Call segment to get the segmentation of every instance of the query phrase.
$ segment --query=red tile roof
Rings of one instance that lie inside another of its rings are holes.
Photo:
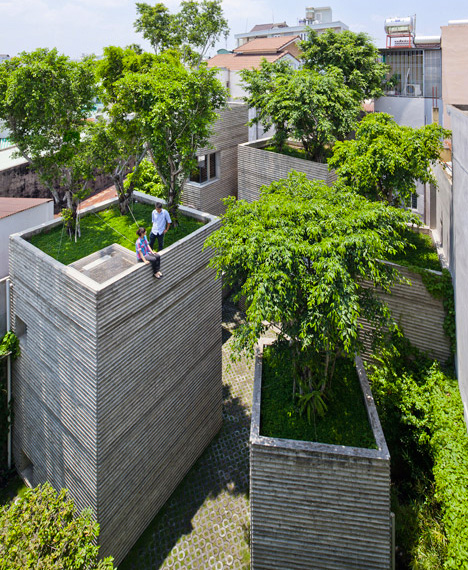
[[[276,53],[284,49],[288,45],[301,39],[299,35],[290,35],[286,36],[267,38],[258,38],[248,42],[233,50],[236,53]]]
[[[259,67],[262,59],[265,59],[269,62],[273,62],[277,61],[286,55],[291,55],[287,52],[281,52],[276,54],[258,55],[228,54],[219,54],[207,61],[209,68],[215,67],[224,68],[234,71],[245,69],[251,69]]]
[[[51,199],[33,198],[8,198],[0,197],[0,219],[21,212],[39,205],[45,203],[52,201]]]

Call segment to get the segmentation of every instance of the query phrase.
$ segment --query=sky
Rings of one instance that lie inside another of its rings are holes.
[[[0,0],[0,52],[13,56],[22,51],[31,51],[39,47],[56,48],[61,52],[73,58],[92,53],[101,55],[103,47],[110,45],[126,46],[132,43],[139,43],[146,50],[150,46],[132,29],[136,16],[136,9],[134,0]],[[468,19],[468,3],[464,0],[448,0],[444,2],[432,0],[393,0],[387,3],[377,0],[334,0],[328,3],[315,4],[294,0],[222,0],[222,6],[231,30],[228,40],[220,42],[210,55],[214,55],[216,48],[236,48],[234,34],[248,31],[256,24],[285,21],[290,26],[297,25],[298,20],[304,17],[306,6],[330,6],[333,11],[333,20],[340,20],[355,32],[366,32],[371,36],[378,47],[385,47],[384,21],[390,17],[404,17],[416,14],[416,31],[418,35],[440,35],[440,26],[447,25],[449,20]],[[167,0],[164,4],[172,11],[178,11],[179,1]],[[156,0],[148,0],[151,5]]]

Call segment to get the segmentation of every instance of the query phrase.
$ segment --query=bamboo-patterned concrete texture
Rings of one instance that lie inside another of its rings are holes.
[[[214,180],[206,183],[200,184],[187,181],[183,193],[183,203],[194,208],[217,215],[224,213],[225,209],[222,199],[232,195],[237,197],[238,169],[238,153],[237,148],[238,144],[246,142],[248,138],[248,107],[243,104],[230,102],[228,107],[219,113],[219,117],[214,126],[214,133],[210,140],[210,148],[201,149],[197,150],[197,157],[216,152],[218,157],[217,176]]]
[[[12,321],[18,332],[26,325],[26,331],[21,337],[22,356],[14,365],[14,456],[20,471],[25,469],[34,486],[47,480],[56,488],[67,487],[80,509],[91,506],[101,527],[99,540],[102,555],[113,555],[118,564],[171,494],[221,426],[221,283],[214,279],[214,271],[207,268],[211,251],[202,249],[205,238],[220,225],[215,217],[181,207],[184,212],[206,221],[206,225],[161,252],[163,279],[155,280],[148,265],[137,264],[134,252],[126,252],[135,262],[125,270],[100,284],[73,267],[61,265],[25,240],[44,226],[10,237],[10,273],[12,285]],[[155,199],[136,193],[139,200],[151,203]]]
[[[249,202],[253,202],[259,198],[261,185],[271,185],[271,182],[286,178],[291,171],[304,172],[309,180],[321,180],[330,186],[336,181],[336,173],[328,171],[328,165],[281,154],[263,149],[273,140],[268,138],[238,145],[238,197]]]
[[[390,457],[361,360],[357,358],[357,367],[369,419],[378,449],[366,449],[266,437],[261,435],[260,415],[262,362],[260,349],[256,356],[250,448],[251,565],[252,570],[316,569],[343,570],[389,570],[391,562],[390,483]]]
[[[420,350],[426,353],[431,357],[444,362],[452,358],[450,345],[450,341],[444,331],[445,310],[442,299],[435,298],[428,291],[423,282],[421,275],[403,266],[390,264],[395,266],[405,281],[392,285],[390,295],[377,288],[376,293],[389,306],[393,318],[410,342]],[[362,356],[369,357],[372,352],[369,340],[370,325],[362,320],[363,332],[362,336],[366,349]],[[441,272],[426,270],[435,275],[441,275]]]

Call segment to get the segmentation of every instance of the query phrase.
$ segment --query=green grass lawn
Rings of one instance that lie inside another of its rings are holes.
[[[153,206],[135,202],[131,207],[133,213],[122,216],[117,206],[80,218],[81,236],[76,243],[68,237],[63,225],[34,236],[30,240],[32,244],[62,263],[67,265],[114,243],[118,243],[132,251],[135,251],[136,231],[139,225],[146,227],[148,237],[151,229],[151,214]],[[171,226],[165,237],[164,246],[168,246],[203,226],[203,222],[179,214],[179,224],[177,228]],[[154,246],[157,247],[157,240]]]
[[[273,346],[264,348],[261,405],[261,422],[260,431],[263,436],[367,448],[377,448],[369,423],[354,361],[342,359],[337,365],[331,388],[327,393],[326,402],[328,409],[325,416],[309,423],[306,416],[300,414],[292,399],[292,381],[290,350],[286,347]]]
[[[387,260],[410,268],[413,267],[424,269],[429,269],[438,271],[442,270],[436,249],[432,241],[431,236],[408,229],[405,236],[409,244],[415,247],[407,247],[404,252],[400,253],[395,256],[389,256]]]

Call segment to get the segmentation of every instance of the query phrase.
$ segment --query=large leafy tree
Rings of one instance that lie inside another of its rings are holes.
[[[360,347],[360,319],[364,318],[374,325],[376,331],[389,322],[389,310],[362,281],[369,280],[386,291],[398,276],[392,267],[377,261],[405,247],[404,232],[408,222],[417,220],[408,211],[392,207],[382,202],[372,202],[353,192],[336,186],[331,188],[321,182],[309,182],[304,175],[292,172],[289,177],[263,188],[260,199],[252,203],[230,199],[220,229],[207,239],[206,245],[215,249],[210,264],[222,278],[224,286],[235,288],[246,300],[246,322],[235,331],[235,349],[239,352],[246,350],[252,353],[257,340],[271,325],[275,325],[281,338],[290,342],[295,372],[296,386],[310,405],[318,408],[333,374],[336,358],[343,354],[353,356]]]
[[[333,150],[333,155],[328,161],[329,165],[335,169],[340,179],[355,191],[374,200],[385,200],[392,204],[406,205],[412,194],[416,192],[416,181],[437,184],[429,167],[438,160],[443,146],[443,139],[449,136],[450,132],[435,124],[430,124],[418,129],[406,126],[399,126],[390,115],[383,113],[368,114],[360,123],[354,139],[336,143]]]
[[[90,510],[78,515],[73,501],[67,498],[66,490],[57,492],[47,484],[27,491],[13,502],[0,508],[0,570],[35,570],[41,568],[52,570],[61,570],[65,568],[77,570],[110,570],[114,568],[111,557],[98,561],[99,548],[94,544],[99,532],[99,526],[92,518]]]
[[[181,41],[175,25],[174,18],[164,4],[158,3],[153,6],[149,4],[136,2],[138,17],[134,24],[135,30],[143,35],[144,39],[149,41],[156,54],[169,48],[179,47]]]
[[[382,93],[381,86],[388,67],[379,61],[379,52],[366,33],[357,33],[346,30],[338,33],[328,30],[320,34],[313,30],[309,29],[307,39],[300,43],[303,52],[304,66],[309,69],[314,69],[320,72],[326,71],[330,67],[336,67],[342,70],[345,84],[351,88],[360,99],[379,97]]]
[[[227,21],[224,17],[220,0],[183,0],[181,4],[180,12],[171,14],[165,5],[160,2],[153,6],[146,3],[136,3],[139,16],[134,25],[136,30],[142,33],[144,38],[149,40],[155,52],[159,53],[169,48],[180,49],[184,56],[184,59],[198,65],[206,55],[208,49],[213,47],[221,37],[227,37],[229,30]]]
[[[242,72],[242,76],[248,95],[245,101],[258,112],[252,122],[260,122],[267,131],[271,126],[275,127],[274,142],[280,152],[289,135],[301,142],[309,159],[321,162],[325,161],[328,146],[339,140],[343,140],[356,124],[360,109],[360,105],[351,89],[343,85],[343,74],[340,69],[332,67],[321,73],[313,70],[293,70],[286,62],[272,63],[263,60],[259,68]]]
[[[94,164],[101,170],[110,174],[114,182],[119,200],[119,206],[122,214],[127,213],[132,196],[134,187],[134,183],[124,184],[127,176],[133,169],[137,176],[141,162],[146,158],[148,149],[144,137],[141,123],[137,114],[129,112],[128,106],[124,108],[116,104],[118,93],[115,86],[128,73],[144,73],[150,70],[157,60],[157,56],[147,53],[138,53],[133,47],[124,48],[109,46],[104,49],[104,57],[96,64],[96,72],[100,87],[100,95],[105,105],[106,113],[106,120],[97,122],[92,131],[92,141],[94,152]]]
[[[226,101],[226,91],[216,77],[216,71],[208,69],[204,63],[198,68],[186,68],[174,52],[160,55],[150,69],[142,69],[138,72],[127,72],[112,87],[114,94],[113,114],[121,116],[131,114],[141,127],[141,132],[150,157],[164,186],[169,211],[177,220],[177,209],[180,202],[185,182],[196,163],[195,157],[197,149],[208,146],[213,124],[217,117],[216,110],[222,108]]]
[[[92,60],[86,59],[81,62],[74,62],[54,49],[39,49],[30,53],[24,52],[0,65],[0,116],[10,131],[10,138],[17,147],[19,155],[25,158],[37,172],[41,181],[49,188],[57,204],[65,203],[74,218],[78,201],[86,195],[88,184],[92,177],[92,169],[79,157],[83,150],[82,132],[86,127],[86,119],[93,106],[96,89]]]

